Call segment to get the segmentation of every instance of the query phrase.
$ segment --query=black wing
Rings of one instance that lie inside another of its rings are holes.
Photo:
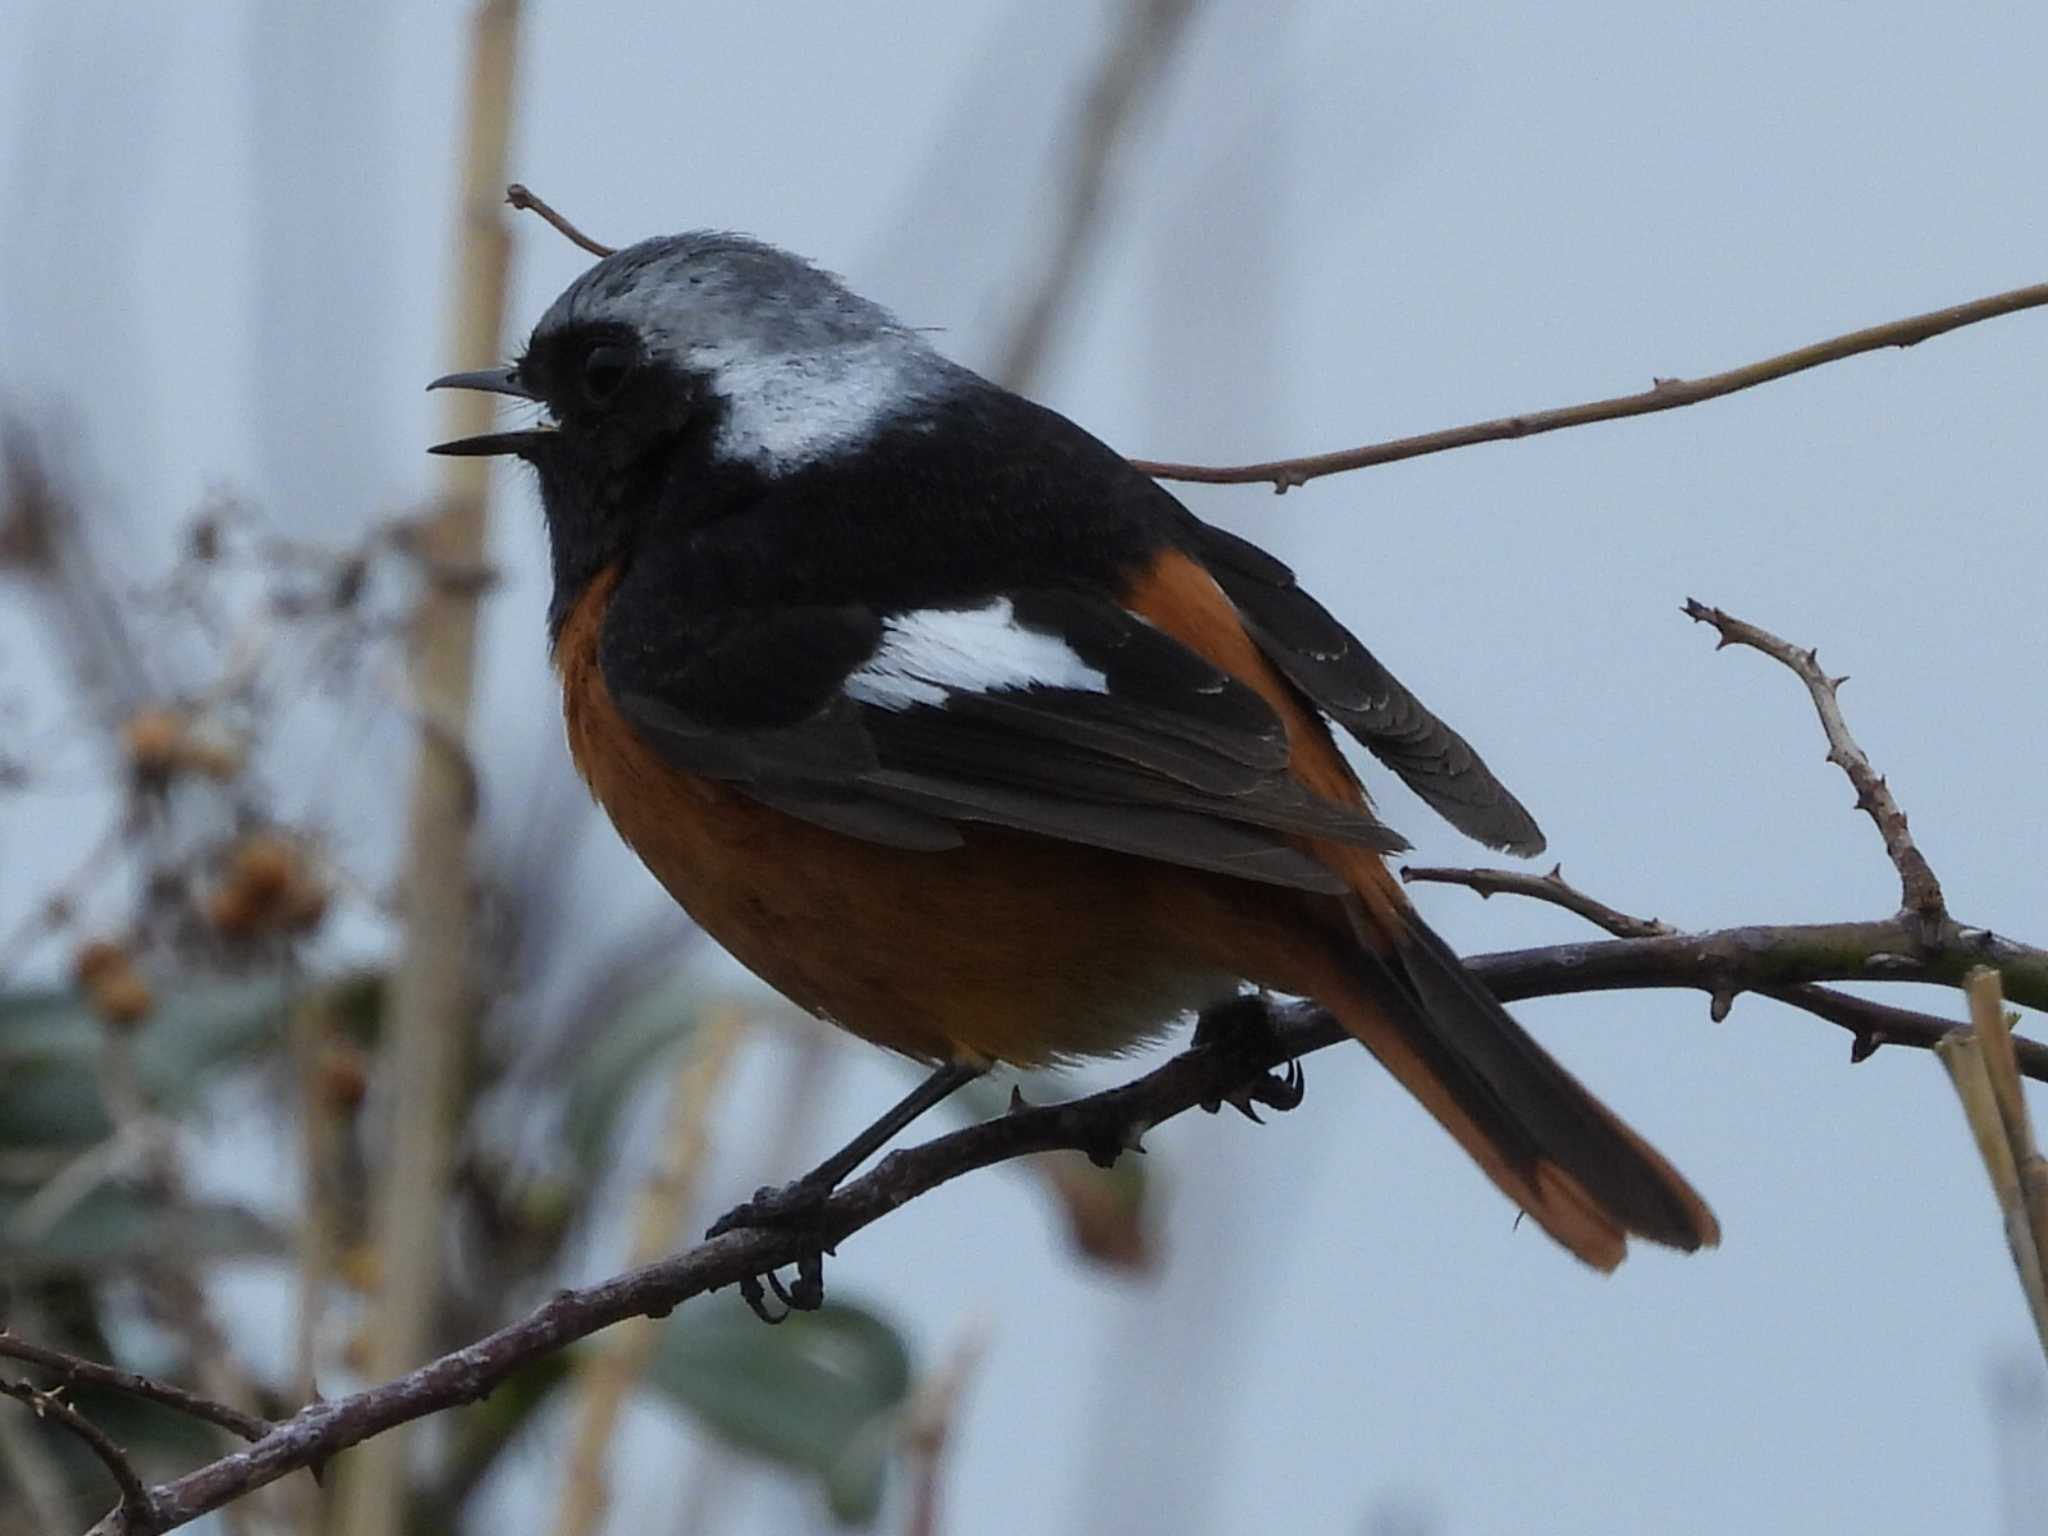
[[[1227,594],[1264,654],[1300,689],[1459,830],[1490,847],[1526,856],[1542,852],[1546,841],[1531,814],[1494,776],[1467,741],[1435,716],[1317,601],[1300,589],[1290,568],[1250,543],[1189,516],[1197,552]]]
[[[857,605],[793,607],[728,615],[670,655],[612,637],[665,632],[661,626],[609,626],[601,662],[616,705],[651,744],[680,769],[735,783],[756,799],[823,826],[890,846],[937,851],[959,845],[961,823],[991,824],[1282,885],[1340,892],[1342,880],[1287,840],[1294,833],[1396,852],[1407,845],[1359,805],[1338,805],[1306,790],[1286,772],[1290,751],[1282,722],[1255,692],[1113,602],[1068,591],[1029,591],[971,604],[884,615]]]

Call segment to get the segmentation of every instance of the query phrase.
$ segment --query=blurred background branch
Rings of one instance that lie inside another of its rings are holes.
[[[365,1366],[374,1378],[390,1378],[416,1365],[426,1352],[439,1304],[450,1185],[464,1109],[460,1086],[479,1017],[471,841],[480,785],[469,747],[479,594],[473,585],[436,579],[434,568],[479,568],[486,550],[489,465],[451,460],[437,509],[418,534],[429,567],[411,632],[410,696],[420,719],[401,881],[405,944],[393,978],[388,1041],[395,1090],[390,1137],[376,1201],[376,1287]],[[517,0],[485,0],[474,10],[461,162],[457,298],[450,348],[458,367],[482,366],[501,355],[511,243],[498,208],[514,114],[521,8]],[[406,1436],[383,1440],[342,1469],[342,1536],[399,1536],[404,1524],[408,1473]],[[490,402],[450,400],[447,411],[451,436],[488,430]]]

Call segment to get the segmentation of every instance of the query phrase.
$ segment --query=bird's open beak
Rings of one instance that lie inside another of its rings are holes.
[[[429,452],[446,456],[473,456],[520,455],[553,435],[553,428],[543,427],[516,431],[481,435],[450,441],[430,447]],[[537,401],[537,397],[512,369],[487,369],[446,375],[431,382],[427,389],[456,388],[494,393],[528,401]]]
[[[447,388],[472,390],[500,394],[531,401],[539,399],[532,390],[520,379],[516,370],[499,368],[453,373],[439,377],[427,386],[428,390]]]

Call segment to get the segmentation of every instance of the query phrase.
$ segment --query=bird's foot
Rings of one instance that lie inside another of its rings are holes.
[[[1213,1114],[1227,1103],[1254,1123],[1263,1123],[1258,1105],[1280,1114],[1298,1107],[1305,1095],[1305,1078],[1299,1060],[1289,1059],[1278,1069],[1266,1067],[1276,1033],[1271,1006],[1265,995],[1251,992],[1204,1010],[1197,1022],[1191,1047],[1242,1057],[1245,1063],[1243,1079],[1201,1106]]]
[[[718,1219],[705,1233],[708,1239],[741,1229],[780,1229],[816,1237],[823,1210],[833,1185],[806,1177],[780,1187],[765,1187]],[[814,1311],[823,1305],[823,1258],[827,1248],[821,1238],[799,1250],[794,1279],[786,1284],[774,1270],[740,1280],[741,1295],[755,1315],[771,1325],[784,1321],[791,1311]],[[772,1311],[767,1300],[771,1292],[784,1310]]]

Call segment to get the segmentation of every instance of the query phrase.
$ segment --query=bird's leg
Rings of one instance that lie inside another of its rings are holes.
[[[1255,1123],[1263,1123],[1255,1106],[1262,1105],[1278,1113],[1290,1110],[1301,1104],[1305,1091],[1303,1070],[1298,1060],[1290,1058],[1280,1070],[1267,1069],[1263,1062],[1276,1032],[1271,1003],[1263,993],[1246,993],[1204,1010],[1198,1019],[1190,1047],[1242,1056],[1246,1062],[1243,1082],[1201,1107],[1214,1114],[1226,1102]]]
[[[980,1062],[945,1063],[839,1151],[800,1178],[782,1187],[762,1187],[753,1197],[730,1210],[708,1229],[707,1238],[747,1227],[801,1228],[814,1225],[828,1197],[853,1170],[928,1110],[980,1076],[988,1069]],[[796,1279],[788,1288],[772,1273],[765,1277],[767,1286],[787,1309],[814,1310],[823,1302],[822,1242],[800,1255]],[[762,1278],[749,1278],[740,1288],[750,1307],[766,1321],[779,1322],[783,1317],[768,1312]]]

